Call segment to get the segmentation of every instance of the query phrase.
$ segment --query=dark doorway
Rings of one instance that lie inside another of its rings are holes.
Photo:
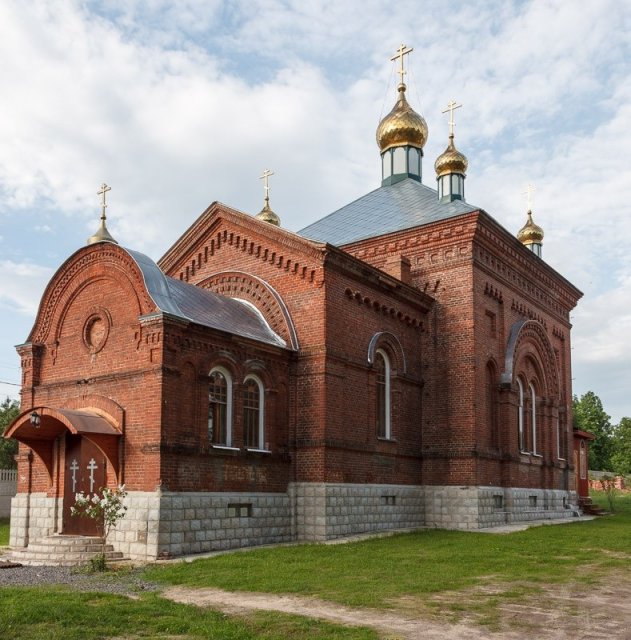
[[[106,486],[106,458],[95,445],[81,436],[67,434],[66,439],[65,463],[64,505],[63,512],[63,534],[99,536],[98,523],[94,520],[86,517],[72,516],[70,510],[75,502],[75,494],[81,492],[85,495],[96,493]]]

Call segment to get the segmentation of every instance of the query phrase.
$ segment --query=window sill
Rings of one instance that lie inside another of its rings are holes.
[[[377,440],[379,441],[386,442],[396,443],[398,442],[395,438],[389,437],[391,438],[377,436]]]
[[[269,456],[272,452],[272,451],[268,449],[263,449],[246,447],[245,450],[250,453],[268,454]]]
[[[228,451],[237,452],[241,450],[239,449],[241,448],[224,445],[213,444],[211,447],[214,450],[224,451]]]

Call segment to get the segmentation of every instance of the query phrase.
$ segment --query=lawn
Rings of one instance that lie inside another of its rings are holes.
[[[8,546],[9,542],[9,518],[0,518],[0,547],[4,546]]]
[[[231,618],[212,610],[174,603],[153,594],[143,594],[138,600],[112,594],[81,592],[52,587],[35,588],[0,588],[0,638],[27,640],[94,640],[111,637],[126,638],[176,638],[184,640],[199,638],[219,638],[223,640],[285,640],[289,638],[296,640],[377,640],[378,635],[366,629],[342,627],[311,619],[277,613],[260,613],[242,618]]]
[[[577,581],[579,569],[581,583],[597,582],[606,573],[628,568],[631,555],[631,495],[617,497],[617,514],[587,522],[537,527],[507,535],[439,530],[428,530],[340,545],[311,544],[255,550],[173,565],[149,567],[145,576],[152,581],[196,587],[210,586],[230,590],[308,595],[352,606],[388,608],[403,597],[416,597],[465,589],[489,580],[501,584],[506,598],[514,597],[525,591],[537,590],[539,585]]]

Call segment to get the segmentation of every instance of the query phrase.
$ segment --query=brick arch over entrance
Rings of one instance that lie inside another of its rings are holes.
[[[256,276],[241,271],[222,271],[202,280],[196,285],[227,297],[244,300],[251,303],[259,310],[274,332],[281,336],[292,350],[298,350],[299,346],[295,327],[288,309],[278,292],[266,282]]]
[[[539,366],[543,377],[542,383],[545,387],[545,393],[541,394],[551,397],[558,397],[560,392],[558,368],[555,353],[544,327],[537,320],[521,320],[512,325],[506,349],[504,370],[501,376],[501,383],[504,388],[511,388],[518,364],[521,359],[530,355]]]

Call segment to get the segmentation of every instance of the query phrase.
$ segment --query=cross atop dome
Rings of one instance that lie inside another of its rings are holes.
[[[404,44],[401,44],[394,56],[389,59],[392,61],[400,60],[400,66],[397,72],[400,76],[400,84],[403,85],[404,83],[404,75],[407,73],[404,68],[404,56],[408,55],[414,50],[412,47],[408,47]]]
[[[276,226],[280,226],[280,217],[269,207],[269,193],[270,189],[269,182],[269,177],[273,176],[274,172],[269,169],[265,169],[259,179],[264,180],[264,207],[255,217],[260,220],[272,224]]]
[[[100,226],[96,233],[88,238],[87,243],[89,245],[101,242],[109,242],[118,244],[116,240],[110,234],[106,226],[106,210],[107,206],[106,197],[107,192],[111,190],[110,186],[103,182],[98,192],[97,190],[97,195],[101,196],[101,209]]]

